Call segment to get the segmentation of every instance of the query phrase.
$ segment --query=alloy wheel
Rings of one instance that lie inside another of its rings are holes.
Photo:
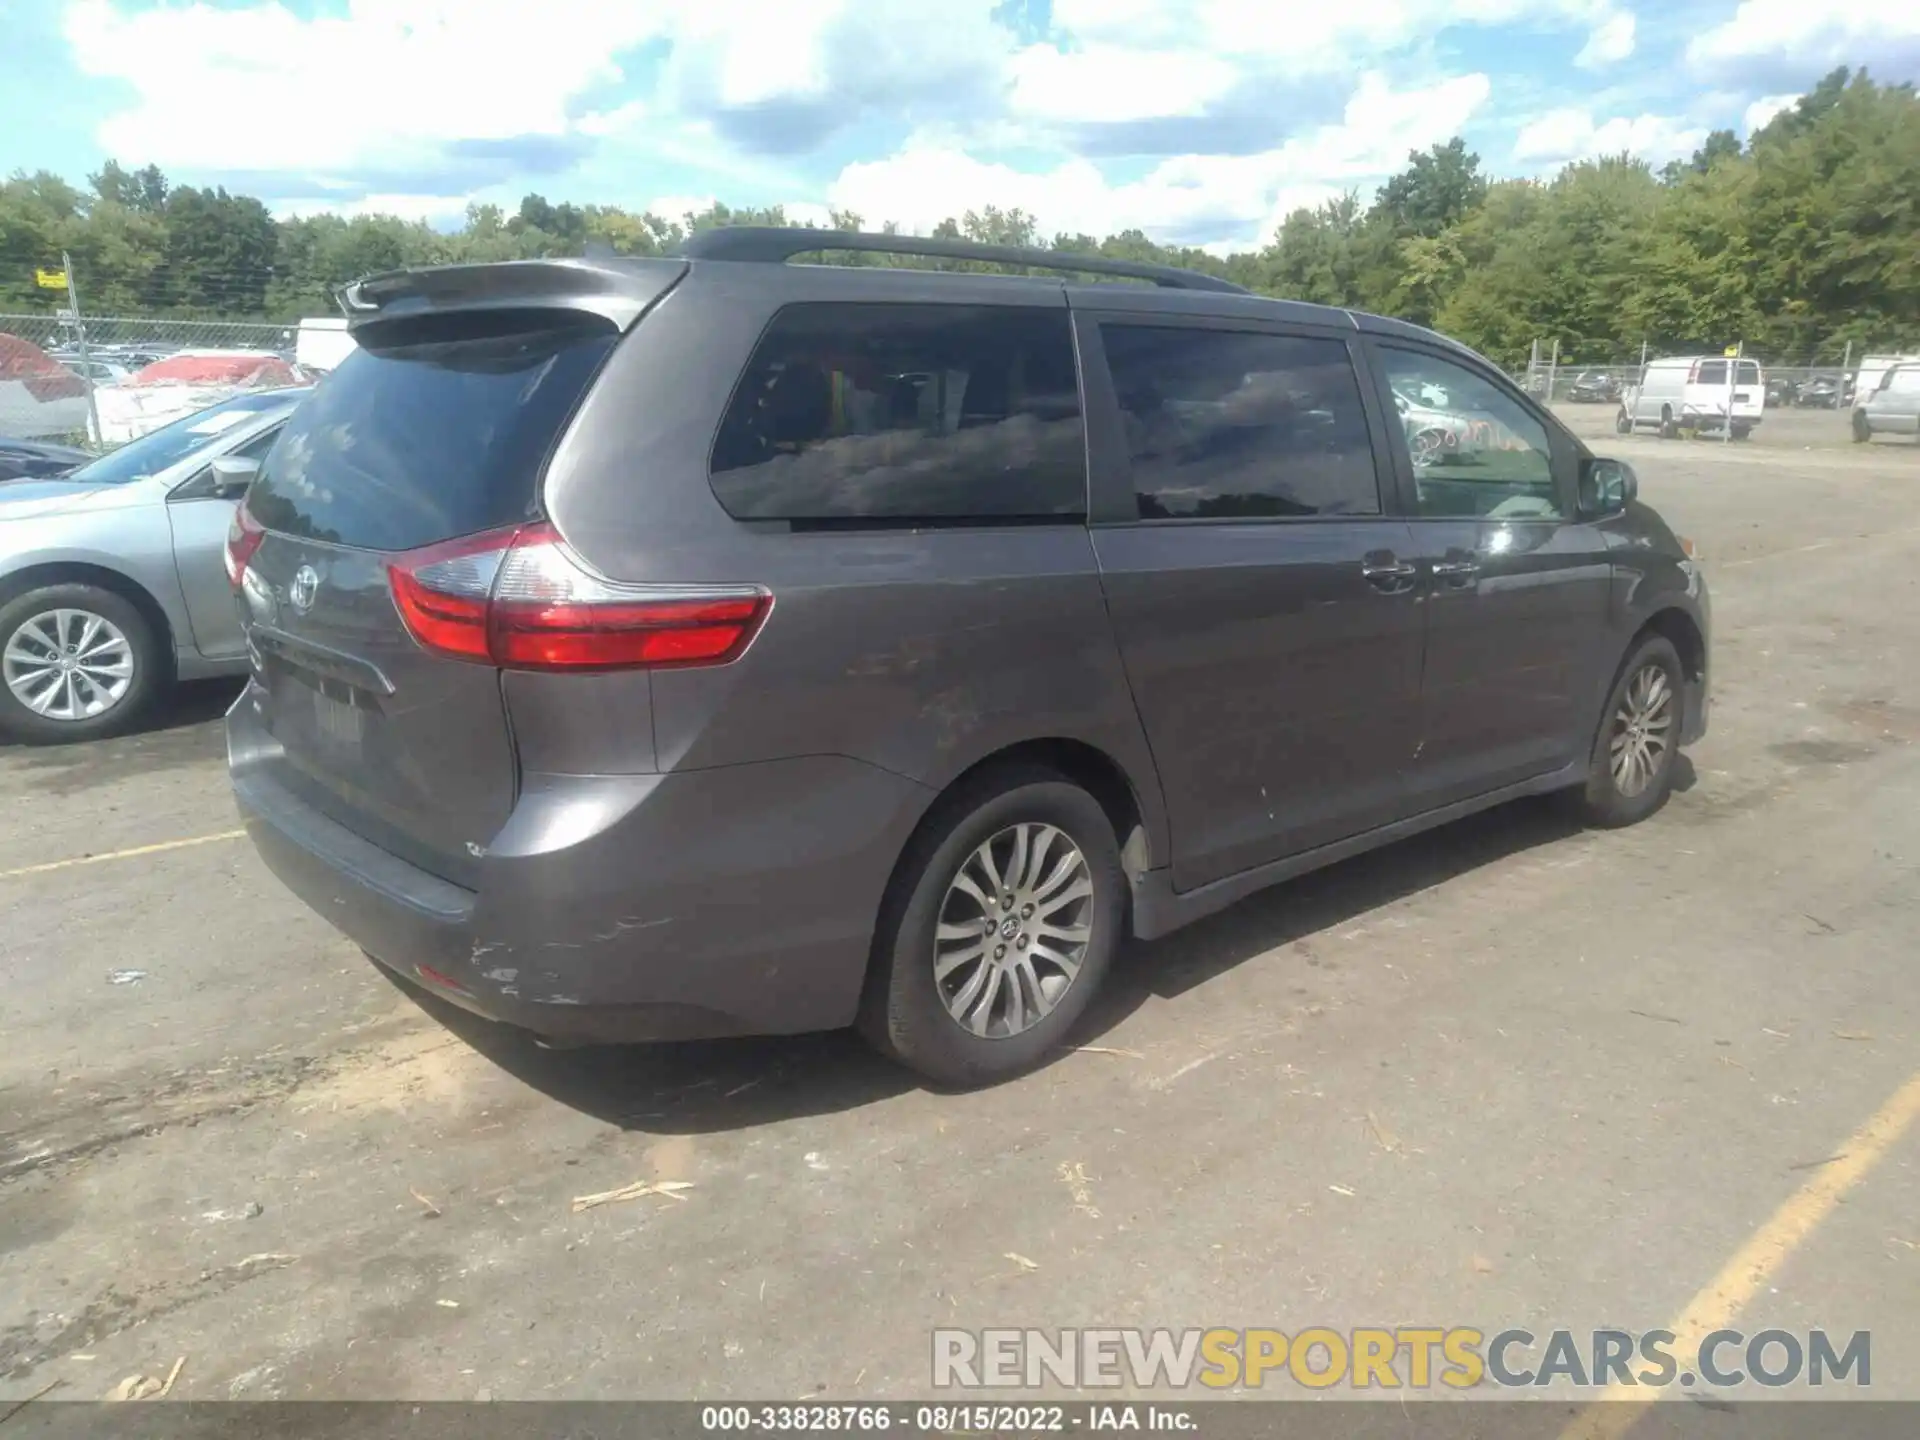
[[[85,609],[59,608],[26,618],[7,638],[0,652],[0,671],[11,694],[33,714],[55,721],[78,722],[101,716],[121,703],[134,681],[135,663],[132,646],[124,632],[109,619]]]
[[[1009,825],[986,840],[963,861],[948,888],[936,920],[933,963],[936,988],[949,1015],[970,1034],[983,1038],[1010,1038],[1027,1031],[1055,1009],[1077,977],[1091,941],[1094,891],[1090,868],[1078,845],[1061,829],[1043,822]]]
[[[1637,670],[1629,683],[1614,714],[1609,737],[1609,767],[1614,786],[1622,796],[1631,799],[1643,794],[1663,770],[1671,747],[1675,692],[1666,668],[1650,662]]]

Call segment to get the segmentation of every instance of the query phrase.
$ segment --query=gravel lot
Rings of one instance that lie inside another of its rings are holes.
[[[845,1037],[547,1053],[467,1019],[430,1016],[272,882],[234,831],[217,722],[231,689],[197,689],[151,734],[65,750],[0,749],[0,1408],[59,1379],[74,1398],[180,1366],[176,1398],[910,1397],[927,1393],[931,1325],[1451,1325],[1650,1329],[1670,1322],[1906,1082],[1920,1053],[1920,446],[1846,444],[1843,416],[1775,411],[1746,445],[1612,438],[1608,407],[1568,407],[1569,419],[1639,467],[1644,495],[1704,547],[1716,605],[1713,729],[1665,812],[1631,832],[1580,833],[1548,802],[1512,806],[1293,883],[1162,942],[1132,947],[1081,1050],[1023,1081],[973,1096],[928,1093]],[[1875,1394],[1920,1399],[1920,1130],[1907,1130],[1843,1196],[1776,1247],[1738,1325],[1872,1330]],[[691,1181],[683,1200],[650,1198],[572,1214],[570,1198],[644,1179]]]

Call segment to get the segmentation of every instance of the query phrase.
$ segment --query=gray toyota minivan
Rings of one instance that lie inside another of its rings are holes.
[[[470,1010],[556,1039],[610,1042],[860,1026],[897,1059],[944,1084],[983,1084],[1039,1063],[1087,1008],[1124,936],[1156,937],[1268,884],[1510,798],[1564,788],[1595,824],[1631,824],[1658,809],[1707,713],[1709,597],[1691,549],[1639,500],[1630,468],[1596,456],[1486,360],[1437,334],[1390,319],[1253,296],[1205,275],[1105,259],[832,231],[731,229],[696,236],[678,258],[551,260],[424,269],[367,278],[342,292],[358,349],[294,415],[236,516],[227,559],[247,628],[252,676],[228,720],[231,779],[253,843],[283,882],[386,968]],[[1027,266],[1029,274],[927,269],[928,261]]]

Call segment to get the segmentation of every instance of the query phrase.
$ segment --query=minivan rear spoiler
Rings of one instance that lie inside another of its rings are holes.
[[[353,333],[403,318],[487,310],[552,308],[596,315],[625,331],[687,272],[688,262],[680,259],[543,259],[402,269],[368,276],[343,286],[335,295]]]

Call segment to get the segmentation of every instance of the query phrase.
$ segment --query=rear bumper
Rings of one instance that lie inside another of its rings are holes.
[[[310,907],[385,967],[476,1014],[558,1039],[614,1043],[837,1028],[854,1019],[883,890],[902,847],[933,795],[914,782],[845,757],[822,756],[663,775],[526,777],[517,808],[482,860],[475,890],[454,885],[375,846],[275,782],[274,770],[287,764],[243,698],[228,719],[229,761],[236,800],[250,837],[269,869]]]

